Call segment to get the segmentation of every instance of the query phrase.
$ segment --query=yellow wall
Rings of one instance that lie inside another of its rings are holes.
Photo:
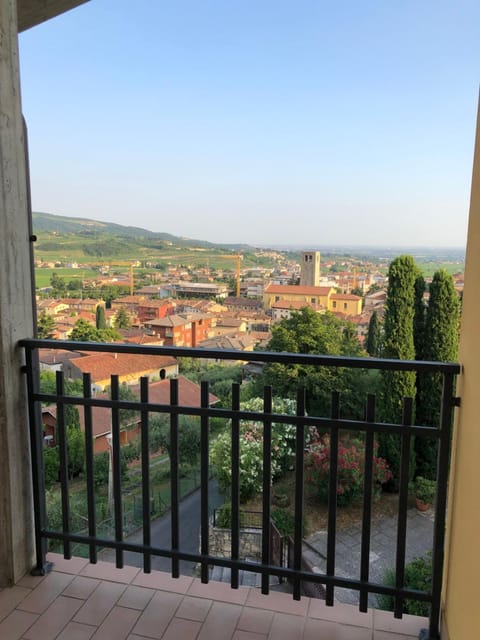
[[[480,381],[480,278],[480,113],[479,109],[470,210],[460,344],[460,361],[464,368],[459,384],[458,392],[462,399],[455,426],[447,528],[447,551],[443,600],[443,619],[442,637],[452,640],[474,639],[480,637],[479,579],[480,575],[480,407],[479,403]]]
[[[357,300],[337,300],[333,297],[329,299],[328,310],[334,312],[339,312],[343,313],[347,315],[360,315],[362,310],[362,299],[360,298]],[[333,305],[335,301],[336,305]]]
[[[268,293],[264,293],[264,307],[269,310],[273,304],[278,300],[305,303],[305,305],[309,305],[313,304],[317,305],[321,305],[327,308],[328,306],[328,296],[298,294],[289,292],[289,293],[272,294]]]

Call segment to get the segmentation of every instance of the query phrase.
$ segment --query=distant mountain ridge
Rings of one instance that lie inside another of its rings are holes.
[[[251,246],[244,244],[217,244],[208,241],[176,236],[168,233],[152,231],[138,227],[121,225],[116,223],[105,222],[83,218],[64,216],[42,212],[32,212],[34,232],[56,233],[61,234],[74,234],[82,236],[100,236],[104,235],[117,236],[134,240],[142,239],[157,240],[172,243],[173,245],[185,247],[190,246],[215,249],[216,248],[226,248],[240,251],[253,250]]]

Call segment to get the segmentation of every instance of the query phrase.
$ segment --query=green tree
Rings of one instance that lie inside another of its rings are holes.
[[[393,260],[389,267],[388,282],[384,326],[384,341],[383,356],[387,358],[411,360],[415,359],[414,328],[415,283],[419,274],[418,269],[412,257],[408,255],[402,255]],[[383,371],[383,392],[381,400],[381,416],[385,422],[397,423],[401,421],[402,415],[403,399],[407,397],[415,398],[415,372]],[[390,485],[393,489],[397,489],[400,469],[401,441],[399,435],[379,434],[379,455],[387,460],[393,475]],[[410,470],[413,474],[414,461],[413,445],[410,460]]]
[[[424,300],[424,295],[426,287],[424,277],[420,274],[416,277],[415,286],[414,319],[414,335],[415,357],[418,360],[423,360],[425,336],[426,308]]]
[[[105,310],[103,306],[99,304],[96,308],[96,328],[100,330],[102,329],[106,329],[107,327],[105,315]]]
[[[128,313],[124,307],[120,307],[115,315],[114,324],[115,328],[120,329],[126,329],[131,326],[131,322],[130,317]]]
[[[68,472],[71,479],[83,473],[85,466],[85,440],[84,435],[78,427],[74,425],[67,425],[67,436],[68,458]]]
[[[37,322],[37,327],[38,337],[44,339],[51,339],[54,337],[55,323],[54,319],[44,311],[39,316]]]
[[[366,346],[366,350],[370,356],[374,357],[378,357],[380,355],[381,343],[381,327],[377,312],[374,310],[371,317],[369,322],[367,339]]]
[[[75,322],[75,324],[70,335],[70,339],[74,341],[95,342],[113,342],[121,338],[120,334],[113,329],[108,328],[102,329],[98,329],[85,320],[81,318]]]
[[[271,363],[265,367],[261,383],[272,385],[275,395],[283,397],[294,397],[297,388],[304,387],[307,392],[307,412],[323,415],[329,412],[332,391],[339,391],[342,395],[342,407],[346,417],[363,417],[365,399],[359,390],[363,388],[362,381],[367,374],[360,370],[353,371],[329,367],[317,367],[302,365],[285,365],[277,363]],[[272,330],[272,337],[267,347],[269,351],[333,355],[360,356],[363,352],[350,323],[339,319],[330,313],[318,314],[309,307],[305,307],[291,316],[275,325]]]
[[[55,272],[53,272],[50,280],[50,284],[52,289],[52,295],[61,297],[65,295],[67,290],[65,280],[61,277]]]
[[[80,318],[75,324],[70,335],[70,339],[74,341],[94,342],[100,340],[100,335],[97,329],[92,325],[84,319]]]
[[[44,461],[45,487],[47,490],[51,488],[52,484],[58,481],[59,473],[59,462],[58,447],[48,447],[44,449]]]
[[[453,278],[443,269],[434,274],[430,288],[430,295],[426,315],[424,334],[423,355],[424,360],[451,362],[456,360],[458,356],[458,348],[460,305],[459,297],[455,291]],[[440,374],[424,374],[419,377],[416,416],[416,423],[423,425],[439,425],[442,380]],[[417,474],[430,479],[436,479],[437,442],[431,439],[417,438],[415,445],[417,456]]]
[[[180,416],[178,428],[178,440],[179,460],[180,464],[192,467],[196,465],[200,452],[200,430],[199,419],[193,416]],[[151,418],[150,424],[151,446],[152,450],[165,449],[170,457],[171,454],[171,445],[170,434],[171,430],[169,417],[165,415]]]

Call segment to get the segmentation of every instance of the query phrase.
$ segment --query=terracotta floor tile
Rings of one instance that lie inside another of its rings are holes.
[[[127,587],[122,596],[118,602],[118,606],[140,610],[143,610],[148,604],[155,594],[155,590],[137,586],[131,586],[133,585]]]
[[[53,571],[58,571],[64,573],[78,574],[89,563],[88,559],[77,557],[75,556],[68,560],[64,558],[62,554],[54,553],[47,553],[47,560],[53,563]]]
[[[75,614],[82,604],[81,600],[59,596],[27,631],[24,635],[25,640],[51,640],[57,637],[57,636],[68,623]]]
[[[70,622],[64,629],[60,635],[58,636],[57,640],[90,640],[98,627],[91,626],[74,622]]]
[[[152,599],[140,616],[133,630],[133,634],[143,635],[152,638],[160,638],[170,623],[182,599],[181,594],[176,594],[164,592],[158,592]]]
[[[105,580],[127,584],[131,583],[140,571],[140,569],[135,567],[126,566],[121,569],[117,569],[114,563],[103,562],[99,562],[96,564],[87,564],[79,573],[85,576],[96,578],[101,580]]]
[[[209,611],[213,601],[207,599],[185,596],[180,605],[176,613],[176,617],[200,622],[204,621]]]
[[[318,599],[311,599],[308,611],[309,618],[321,619],[342,624],[346,622],[350,625],[373,629],[373,614],[371,609],[366,613],[361,613],[356,606],[341,603],[337,603],[332,607],[326,606],[325,601]]]
[[[429,627],[429,622],[427,618],[405,614],[401,619],[395,618],[392,612],[378,610],[374,610],[373,617],[373,627],[375,631],[383,631],[413,636],[417,638],[421,629]]]
[[[2,589],[0,592],[0,621],[2,620],[18,606],[31,592],[31,590],[27,588],[19,586],[13,586],[13,587]]]
[[[163,590],[170,592],[185,594],[188,590],[193,581],[193,578],[186,576],[181,576],[178,578],[172,578],[170,574],[158,571],[153,571],[149,574],[143,573],[141,570],[131,583],[134,585]]]
[[[372,640],[372,629],[363,627],[354,627],[324,620],[310,619],[306,619],[305,624],[303,640],[317,640],[320,638],[323,640]]]
[[[128,636],[133,628],[140,614],[137,610],[117,606],[114,607],[93,636],[91,640],[125,640]]]
[[[21,578],[16,584],[16,586],[27,587],[25,588],[33,589],[38,586],[38,584],[44,580],[47,576],[34,576],[27,574]]]
[[[237,629],[233,635],[232,640],[267,640],[268,636],[265,634],[259,634],[252,632],[240,630]]]
[[[177,618],[175,617],[171,622],[161,640],[195,640],[201,627],[201,622]]]
[[[259,634],[268,634],[273,620],[273,612],[265,610],[247,607],[244,608],[237,626],[237,629],[251,632]]]
[[[75,598],[86,600],[97,587],[100,583],[100,581],[96,579],[78,576],[73,579],[71,583],[67,586],[62,595]]]
[[[44,612],[50,605],[64,590],[73,579],[73,575],[52,572],[22,601],[20,607],[22,610],[40,614]]]
[[[207,584],[202,584],[200,579],[194,579],[188,591],[188,595],[224,602],[235,604],[245,604],[249,595],[250,589],[246,587],[240,587],[237,589],[232,589],[229,584],[212,581]]]
[[[122,584],[117,584],[109,582],[101,582],[97,588],[85,602],[73,620],[77,622],[99,626],[103,621],[120,598],[126,587]]]
[[[0,638],[7,640],[19,640],[32,624],[40,617],[36,614],[17,610],[13,610],[0,624]]]
[[[305,619],[302,617],[290,614],[275,613],[268,638],[272,640],[302,640]]]
[[[268,595],[264,595],[257,589],[251,589],[246,604],[251,607],[255,607],[283,613],[295,614],[305,616],[307,612],[310,598],[306,597],[302,598],[300,601],[294,600],[291,594],[276,592],[272,592]]]
[[[198,636],[198,640],[231,640],[235,631],[242,610],[240,606],[221,602],[214,602]]]
[[[415,637],[415,640],[419,637],[417,636],[405,635],[401,634],[393,633],[382,631],[374,632],[373,640],[413,640]]]

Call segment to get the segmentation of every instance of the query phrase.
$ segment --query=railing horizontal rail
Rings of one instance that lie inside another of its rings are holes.
[[[24,339],[19,342],[19,346],[31,349],[48,349],[74,351],[89,351],[105,353],[119,353],[145,355],[150,355],[225,360],[248,361],[266,363],[299,364],[316,366],[339,367],[399,371],[409,371],[460,374],[461,366],[457,363],[448,363],[428,361],[403,360],[322,355],[284,353],[274,352],[248,352],[237,350],[208,349],[125,344],[126,343],[103,343],[60,341],[43,339]]]

